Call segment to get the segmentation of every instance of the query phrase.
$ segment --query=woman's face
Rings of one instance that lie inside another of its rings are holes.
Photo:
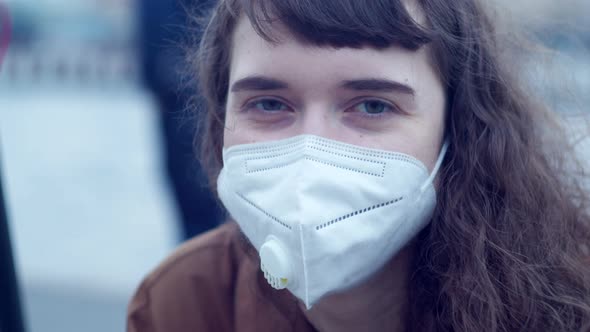
[[[443,86],[428,59],[428,52],[424,47],[417,51],[411,51],[398,47],[391,47],[381,50],[370,48],[363,49],[318,47],[303,44],[295,38],[281,25],[277,23],[274,31],[280,42],[276,44],[268,43],[256,33],[247,18],[241,17],[234,33],[224,136],[224,148],[239,144],[276,140],[303,134],[311,134],[360,146],[405,153],[416,157],[431,169],[437,159],[444,131],[443,127],[445,98]]]

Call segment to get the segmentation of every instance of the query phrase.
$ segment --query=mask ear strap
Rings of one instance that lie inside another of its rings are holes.
[[[438,172],[446,154],[449,144],[449,140],[445,139],[440,152],[438,158],[432,171],[429,177],[424,183],[421,188],[421,193],[423,193],[426,189],[434,180]]]

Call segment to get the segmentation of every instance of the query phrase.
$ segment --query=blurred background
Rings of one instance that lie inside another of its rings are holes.
[[[215,226],[220,217],[210,197],[205,194],[205,184],[193,157],[191,139],[194,126],[181,110],[190,94],[177,93],[182,85],[177,70],[182,67],[181,55],[173,46],[182,41],[184,20],[183,7],[171,0],[0,0],[0,170],[25,323],[28,332],[124,331],[127,301],[142,278],[182,240]],[[496,0],[515,23],[527,27],[548,49],[524,64],[523,72],[538,92],[558,112],[587,117],[590,101],[590,1],[583,0],[555,2],[535,0],[519,1]],[[580,152],[590,161],[590,141],[581,145]],[[211,4],[188,0],[185,5],[206,8]],[[7,53],[4,43],[9,31],[11,39]],[[581,121],[573,120],[572,133]]]

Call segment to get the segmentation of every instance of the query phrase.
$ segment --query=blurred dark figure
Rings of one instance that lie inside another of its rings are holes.
[[[5,56],[7,52],[11,37],[12,33],[12,23],[10,14],[7,5],[0,1],[0,69],[2,68],[2,64]]]
[[[10,233],[7,214],[4,199],[2,185],[2,173],[0,168],[0,295],[0,332],[8,331],[13,332],[25,332],[23,315],[21,307],[20,292],[15,267],[10,237]]]
[[[180,46],[185,35],[188,18],[180,0],[139,0],[139,6],[141,35],[140,39],[143,79],[146,85],[153,93],[158,104],[166,159],[167,172],[181,216],[183,236],[187,239],[217,226],[221,218],[221,210],[207,187],[206,178],[199,165],[194,149],[193,140],[195,133],[195,123],[186,117],[184,111],[189,97],[182,87],[180,74],[186,66]],[[206,1],[190,1],[190,6],[207,6]]]

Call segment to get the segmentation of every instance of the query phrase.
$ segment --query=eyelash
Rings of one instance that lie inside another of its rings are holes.
[[[285,106],[289,109],[292,109],[288,104],[279,98],[273,97],[264,97],[262,98],[254,99],[254,100],[246,102],[242,108],[243,111],[249,111],[253,109],[257,111],[259,111],[269,113],[274,113],[272,112],[274,111],[266,111],[258,109],[256,109],[256,104],[263,102],[267,102],[269,101],[276,102],[280,103]],[[277,110],[273,112],[278,112]]]
[[[378,118],[394,113],[401,113],[401,110],[394,104],[383,100],[378,98],[370,97],[360,97],[362,98],[357,98],[352,106],[346,108],[343,112],[353,113],[349,110],[353,110],[364,103],[377,102],[383,104],[388,110],[381,113],[372,114],[365,112],[354,112],[361,114],[361,116],[369,118]],[[262,112],[267,113],[275,113],[281,110],[273,111],[266,111],[256,108],[256,105],[262,102],[266,102],[271,101],[280,103],[286,107],[288,111],[293,109],[285,102],[279,98],[271,97],[265,97],[246,102],[242,108],[243,111],[248,111],[253,110]]]
[[[360,116],[368,118],[380,118],[389,115],[397,113],[401,113],[400,109],[396,105],[392,103],[378,98],[370,97],[362,97],[356,99],[351,107],[346,108],[345,112],[350,112],[349,109],[354,111],[352,112],[360,114]],[[370,103],[372,102],[376,102],[381,104],[388,109],[382,112],[373,114],[366,112],[357,112],[353,110],[358,107],[366,103]]]

